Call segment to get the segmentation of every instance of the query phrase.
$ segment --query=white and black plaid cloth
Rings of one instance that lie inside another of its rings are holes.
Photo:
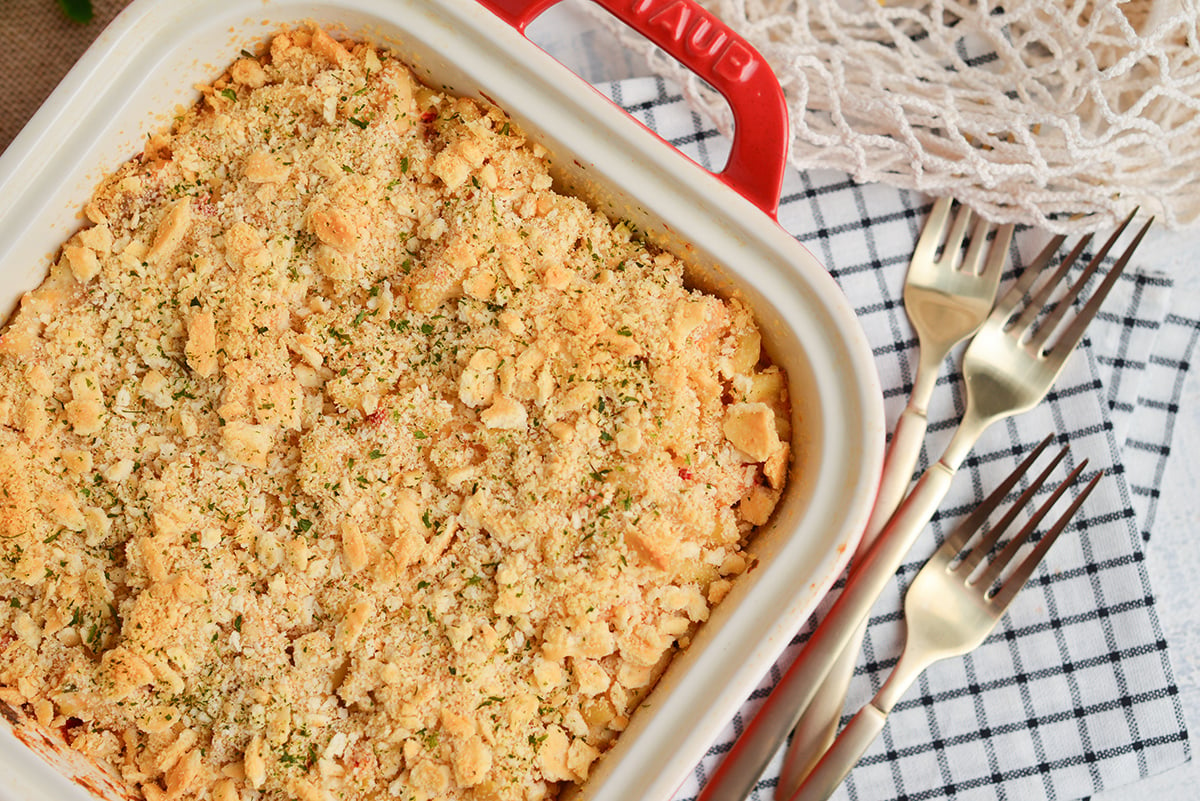
[[[1194,307],[1184,315],[1173,311],[1170,279],[1136,270],[1136,257],[1047,398],[1036,410],[992,425],[963,465],[946,502],[875,609],[848,701],[847,716],[867,701],[888,675],[903,645],[902,591],[941,539],[1049,432],[1070,446],[1066,469],[1088,458],[1087,478],[1100,468],[1108,473],[989,640],[966,657],[937,663],[894,709],[888,726],[835,797],[855,801],[939,799],[1074,799],[1129,783],[1188,760],[1190,745],[1144,559],[1184,379],[1200,328]],[[907,399],[915,367],[915,337],[903,310],[901,291],[909,260],[931,201],[922,195],[881,185],[858,185],[841,173],[791,171],[785,182],[779,221],[825,264],[847,295],[871,341],[884,389],[889,424],[894,422]],[[598,87],[651,128],[705,166],[723,162],[727,142],[659,78],[637,78]],[[677,801],[691,800],[808,637],[812,622],[795,639],[677,794]],[[965,407],[957,358],[946,364],[931,409],[924,464],[940,455]],[[1007,280],[1038,252],[1046,237],[1030,230],[1017,232]],[[782,756],[776,756],[751,798],[772,799]]]

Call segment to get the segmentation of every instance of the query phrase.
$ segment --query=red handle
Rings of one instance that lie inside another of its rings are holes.
[[[786,103],[779,82],[763,56],[716,17],[691,0],[594,0],[624,23],[635,29],[714,87],[730,103],[735,125],[731,154],[718,178],[774,218],[778,207],[790,135]],[[523,34],[527,25],[559,0],[478,0]]]

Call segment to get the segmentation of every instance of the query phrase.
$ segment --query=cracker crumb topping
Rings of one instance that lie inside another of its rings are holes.
[[[394,54],[313,30],[280,32],[258,56],[240,58],[138,156],[104,179],[85,209],[87,219],[0,335],[0,700],[54,729],[150,799],[542,799],[586,778],[665,667],[747,566],[747,538],[770,517],[786,479],[791,434],[785,375],[767,361],[748,306],[686,287],[683,262],[640,241],[633,230],[552,189],[548,156],[502,110],[423,85]]]

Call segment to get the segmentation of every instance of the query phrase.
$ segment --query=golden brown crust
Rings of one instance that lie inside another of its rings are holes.
[[[279,34],[261,59],[243,58],[141,156],[105,179],[86,209],[91,225],[70,239],[45,283],[27,296],[0,341],[0,699],[29,708],[46,725],[72,725],[73,746],[107,763],[148,797],[236,799],[246,787],[272,797],[537,799],[585,778],[669,658],[744,568],[744,539],[775,505],[787,466],[788,414],[783,374],[761,363],[759,336],[746,306],[686,289],[676,257],[654,252],[577,199],[552,192],[545,155],[501,111],[422,86],[389,54],[313,31]]]

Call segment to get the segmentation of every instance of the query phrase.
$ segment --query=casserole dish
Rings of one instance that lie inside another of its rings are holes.
[[[752,51],[690,5],[640,3],[624,9],[645,32],[659,36],[733,98],[739,129],[730,163],[719,178],[700,171],[525,42],[518,32],[544,4],[505,3],[486,8],[466,0],[436,4],[411,1],[378,12],[362,2],[314,3],[135,3],[99,41],[0,162],[0,232],[4,311],[39,280],[49,254],[77,227],[76,212],[98,179],[139,148],[144,136],[167,122],[160,114],[190,99],[186,87],[210,77],[239,52],[283,26],[310,21],[398,51],[425,81],[460,94],[482,96],[509,111],[555,158],[561,190],[587,198],[611,216],[629,219],[655,243],[687,258],[693,283],[720,294],[739,293],[754,307],[771,360],[788,370],[795,423],[793,479],[772,523],[759,532],[753,551],[759,566],[747,575],[661,682],[648,709],[639,714],[580,794],[588,798],[667,798],[761,676],[843,567],[866,517],[883,445],[882,404],[865,341],[837,288],[815,261],[770,220],[782,169],[786,124],[776,103],[778,87]],[[26,797],[64,797],[53,778],[26,764],[7,736],[0,758]],[[111,793],[79,766],[58,765],[104,796]],[[12,735],[30,742],[30,724],[20,721]],[[45,736],[44,750],[56,752],[53,735]]]

